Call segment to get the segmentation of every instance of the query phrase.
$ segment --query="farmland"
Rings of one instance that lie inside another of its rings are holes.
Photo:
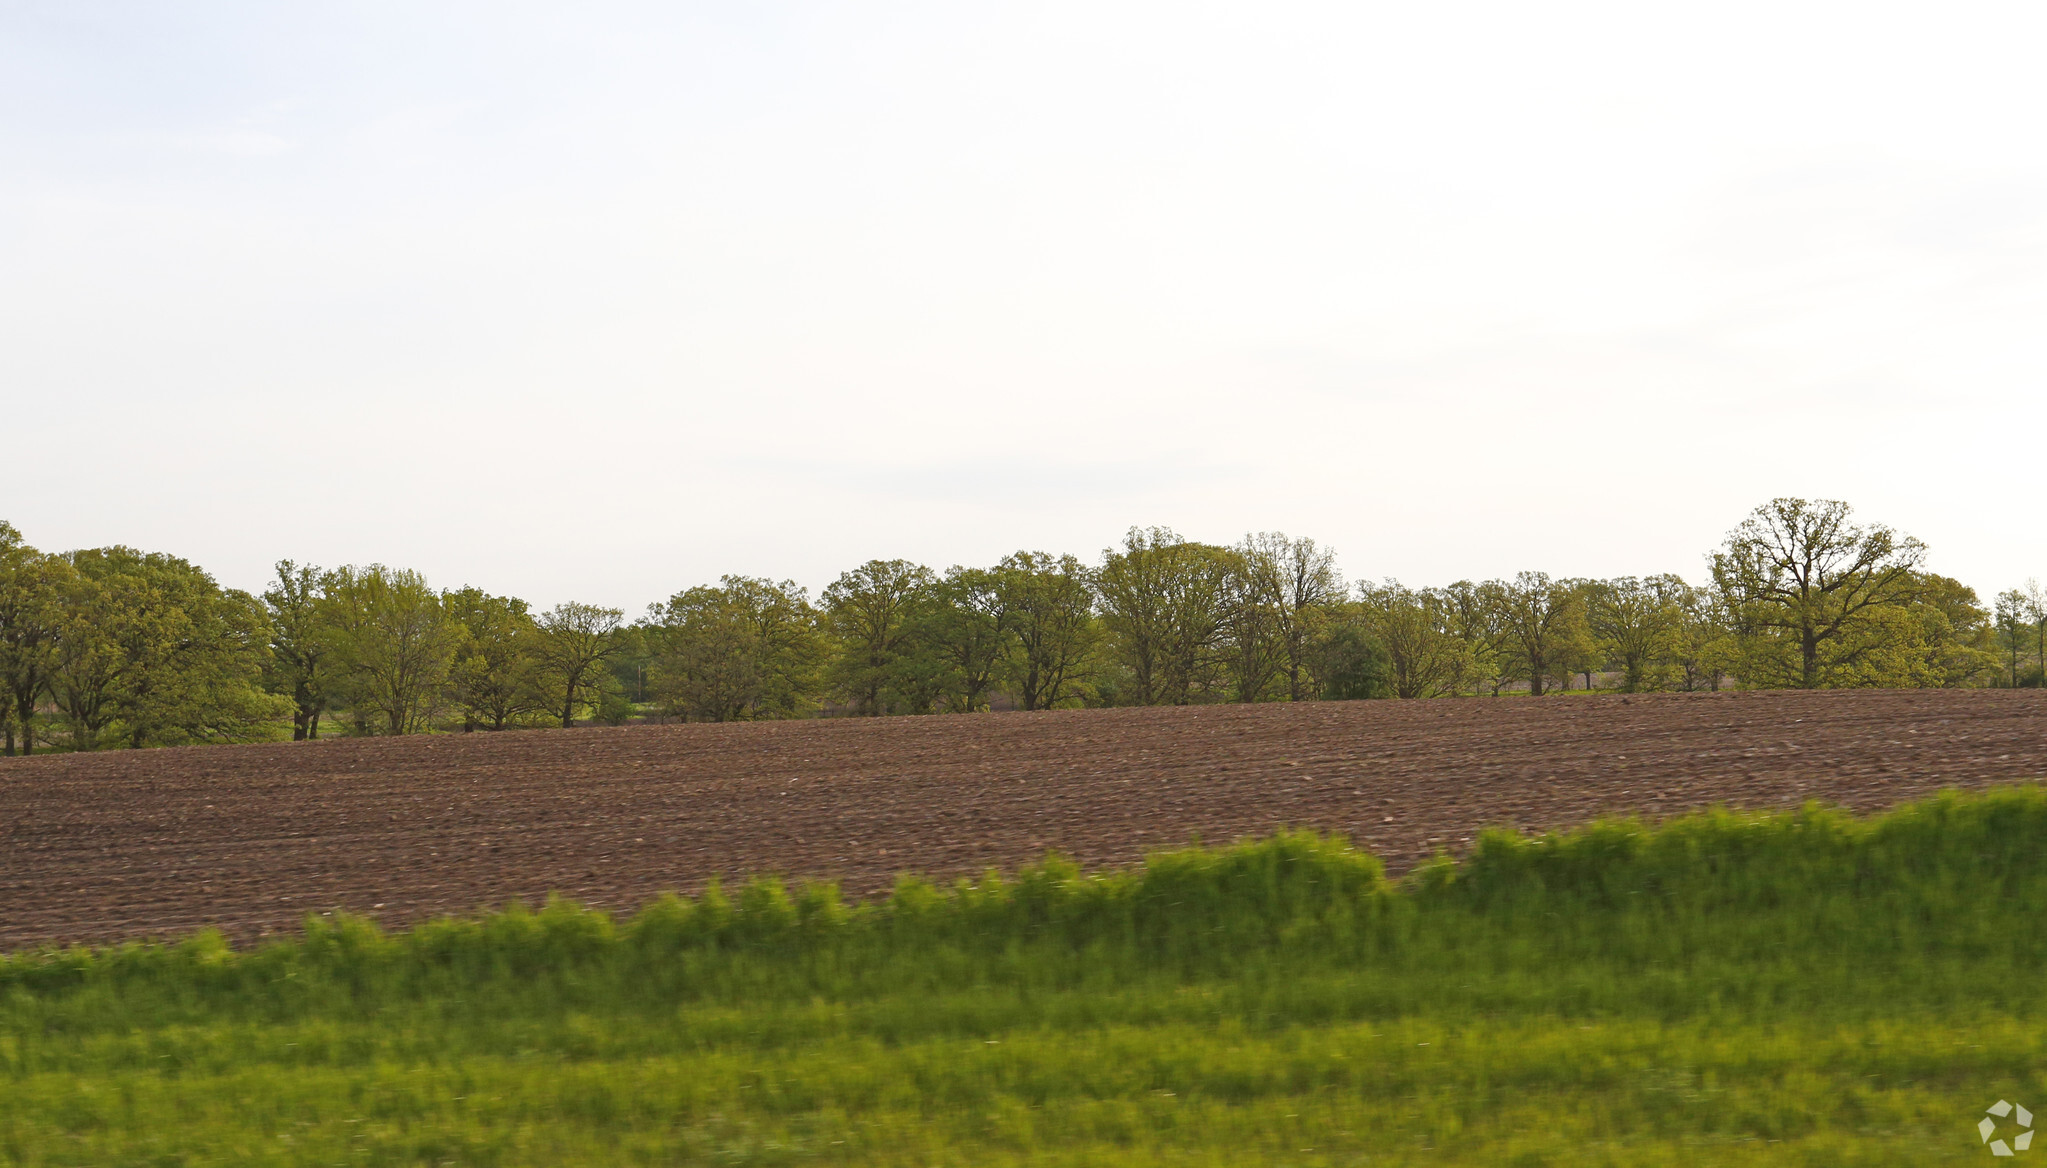
[[[1867,812],[1941,789],[2047,776],[2047,696],[2036,691],[1927,690],[1215,706],[946,717],[624,727],[45,756],[0,762],[0,951],[46,942],[111,941],[217,926],[239,941],[296,929],[307,914],[342,910],[394,925],[557,893],[594,906],[628,911],[660,893],[763,873],[838,880],[853,898],[884,890],[905,870],[945,878],[1022,865],[1056,849],[1090,869],[1128,865],[1150,850],[1199,838],[1217,844],[1295,826],[1345,834],[1400,874],[1438,849],[1460,852],[1484,826],[1553,830],[1620,813],[1659,818],[1712,805],[1785,809],[1812,799]]]
[[[1056,863],[946,891],[906,882],[885,900],[848,907],[821,887],[792,892],[770,882],[655,902],[624,922],[564,904],[432,924],[388,936],[352,918],[314,918],[303,936],[233,953],[209,933],[176,945],[25,955],[0,964],[0,1162],[38,1168],[96,1164],[1496,1164],[1926,1164],[1985,1157],[1977,1123],[1995,1099],[2035,1103],[2047,1089],[2046,937],[2028,925],[2047,904],[2047,791],[2031,786],[1912,804],[1865,822],[1826,812],[1681,817],[1653,830],[1615,823],[1538,841],[1487,834],[1461,865],[1432,862],[1390,887],[1371,857],[1298,832],[1248,846],[1156,853],[1140,868],[1088,876]]]
[[[698,725],[44,757],[0,766],[9,827],[0,1005],[0,1164],[323,1164],[1920,1164],[1986,1156],[1976,1123],[1995,1099],[2047,1099],[2047,935],[2027,925],[2047,906],[2047,790],[2021,781],[2047,773],[2039,694],[1980,691],[1322,704],[752,725]],[[55,951],[28,944],[188,933],[173,943]],[[1782,809],[1816,799],[1871,811],[1697,812],[1711,802]],[[763,870],[842,879],[851,892],[745,877]],[[978,874],[974,883],[897,882],[895,873]],[[1392,863],[1331,839],[1280,825],[1346,832]],[[540,901],[552,889],[620,913]],[[1481,827],[1574,828],[1542,839]],[[1023,862],[1056,847],[1085,864]],[[1627,811],[1663,821],[1576,824]],[[1162,849],[1195,834],[1233,846]]]

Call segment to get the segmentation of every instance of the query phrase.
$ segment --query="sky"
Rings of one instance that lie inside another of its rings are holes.
[[[46,550],[120,543],[186,556],[230,586],[260,589],[274,561],[389,564],[535,601],[642,606],[729,572],[822,584],[871,557],[985,565],[1022,547],[1097,557],[1135,524],[1218,543],[1273,529],[1333,546],[1348,576],[1432,584],[1539,570],[1574,576],[1704,572],[1705,556],[1750,509],[1777,495],[1836,498],[1929,544],[1930,566],[1990,594],[2047,571],[2040,507],[2047,400],[2047,85],[2039,5],[1741,4],[658,3],[0,3],[0,515]]]

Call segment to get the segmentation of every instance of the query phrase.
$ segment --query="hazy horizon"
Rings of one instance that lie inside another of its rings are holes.
[[[1333,546],[1348,576],[1431,583],[1514,574],[1703,576],[1703,556],[1753,507],[1779,494],[1837,498],[1930,544],[1929,567],[1991,594],[2047,570],[2031,507],[2047,365],[2047,165],[2028,147],[2047,84],[2028,57],[2044,17],[2014,4],[1944,9],[1937,23],[1894,8],[1763,4],[1653,13],[1625,5],[1193,8],[1161,5],[542,6],[361,4],[312,11],[237,4],[0,6],[0,515],[45,549],[125,543],[188,557],[229,586],[260,589],[274,559],[416,567],[437,585],[639,608],[726,572],[822,583],[870,557],[985,565],[1021,547],[1095,556],[1135,524],[1220,543],[1275,529]]]

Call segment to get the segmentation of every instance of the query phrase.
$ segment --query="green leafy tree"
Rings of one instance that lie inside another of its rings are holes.
[[[1619,666],[1621,692],[1634,693],[1663,688],[1678,656],[1685,602],[1690,590],[1681,578],[1668,574],[1643,578],[1627,577],[1591,582],[1586,591],[1586,618],[1596,646],[1603,658]]]
[[[1395,694],[1391,653],[1362,622],[1338,621],[1327,624],[1309,649],[1317,660],[1313,675],[1321,681],[1322,697],[1329,700],[1391,699]]]
[[[1074,556],[1020,550],[1001,561],[994,572],[998,603],[1004,617],[1006,637],[1000,678],[1025,711],[1052,709],[1069,698],[1089,674],[1088,665],[1101,637],[1095,617],[1093,583],[1088,569]]]
[[[1522,572],[1512,581],[1490,581],[1482,587],[1483,602],[1493,611],[1504,672],[1528,682],[1530,695],[1541,696],[1547,683],[1577,671],[1579,663],[1593,655],[1585,622],[1583,591],[1574,581],[1554,580],[1543,572]]]
[[[621,610],[574,602],[560,603],[539,618],[535,654],[542,686],[551,689],[563,729],[573,727],[575,712],[610,678],[602,666],[621,646],[619,633],[624,616]]]
[[[1909,667],[1874,673],[1872,684],[1896,687],[1908,684],[1942,688],[1967,688],[1991,683],[1997,670],[1996,637],[1990,612],[1983,607],[1976,592],[1956,579],[1924,572],[1918,576],[1912,602],[1905,607],[1915,624],[1904,629],[1890,652],[1906,654]]]
[[[640,705],[654,700],[653,677],[656,649],[649,627],[642,621],[621,627],[619,634],[619,649],[606,663],[615,683],[606,692],[615,691],[630,708],[633,715],[638,715]]]
[[[2020,658],[2030,646],[2032,627],[2024,593],[2016,588],[1998,594],[1995,601],[1995,625],[1998,636],[1998,644],[2004,658],[2006,673],[2005,681],[2011,688],[2020,685]]]
[[[1365,628],[1388,655],[1388,682],[1393,696],[1406,700],[1455,694],[1471,672],[1471,646],[1458,634],[1455,602],[1444,590],[1411,590],[1391,578],[1378,585],[1364,584],[1359,587],[1358,611]]]
[[[1681,596],[1679,622],[1673,647],[1674,685],[1683,692],[1718,691],[1738,659],[1738,644],[1720,597],[1715,589],[1688,587]]]
[[[502,731],[524,717],[549,709],[549,701],[539,685],[540,632],[525,600],[493,595],[471,586],[442,593],[441,603],[446,616],[459,628],[459,639],[449,671],[450,697],[463,716],[464,730]]]
[[[1855,684],[1870,673],[1863,660],[1896,641],[1895,611],[1917,599],[1924,545],[1881,525],[1860,526],[1852,522],[1852,509],[1844,501],[1779,498],[1758,508],[1730,534],[1711,562],[1713,579],[1742,643],[1742,680],[1748,685],[1813,689],[1838,684]]]
[[[2029,579],[2025,587],[2026,606],[2034,625],[2036,637],[2035,644],[2036,651],[2034,676],[2039,679],[2040,684],[2047,685],[2047,594],[2035,580]]]
[[[1307,538],[1289,539],[1284,533],[1268,532],[1247,536],[1236,550],[1244,565],[1245,597],[1258,610],[1258,624],[1272,644],[1277,668],[1285,675],[1287,700],[1298,701],[1313,696],[1308,676],[1312,668],[1311,651],[1336,606],[1344,599],[1346,588],[1332,551]]]
[[[321,625],[335,665],[334,682],[354,714],[358,732],[400,735],[429,729],[447,701],[449,674],[463,634],[460,625],[450,617],[438,595],[418,572],[375,564],[365,568],[343,567],[328,573],[322,582]]]
[[[651,684],[655,695],[671,711],[688,719],[724,721],[796,717],[814,710],[820,686],[819,672],[823,653],[817,614],[804,589],[793,582],[727,575],[716,585],[691,588],[650,609],[644,628],[653,656]]]
[[[32,754],[37,740],[36,717],[54,668],[64,616],[63,602],[70,565],[60,557],[46,555],[25,544],[16,528],[0,520],[0,723],[4,723],[4,756],[14,756],[18,737],[22,754]]]
[[[890,700],[904,689],[917,646],[914,619],[926,592],[936,584],[930,569],[899,559],[871,561],[840,576],[823,594],[825,622],[838,648],[829,671],[834,689],[845,698],[857,713],[878,716],[890,711]]]
[[[1287,643],[1276,580],[1262,579],[1237,548],[1232,548],[1233,561],[1226,579],[1225,617],[1220,643],[1220,660],[1226,673],[1228,699],[1240,703],[1252,703],[1286,696]]]
[[[916,672],[923,685],[949,712],[970,713],[986,709],[1004,658],[1009,624],[998,571],[953,567],[923,592],[911,619],[918,654],[924,661]]]
[[[244,592],[219,590],[208,575],[182,559],[120,547],[69,552],[70,573],[63,593],[64,615],[49,687],[70,726],[73,749],[90,751],[106,744],[114,731],[131,747],[260,740],[281,710],[258,686],[270,633],[262,604]]]
[[[1135,702],[1142,705],[1175,705],[1210,700],[1227,693],[1234,618],[1237,614],[1237,584],[1242,576],[1242,558],[1232,549],[1184,541],[1168,528],[1129,530],[1122,551],[1108,550],[1096,580],[1103,615],[1114,652],[1131,677]]]
[[[1468,672],[1461,686],[1468,683],[1475,691],[1488,690],[1497,698],[1510,678],[1507,645],[1511,635],[1503,617],[1503,606],[1496,601],[1497,582],[1478,584],[1466,580],[1456,582],[1440,590],[1448,626],[1463,644],[1462,660]]]
[[[323,571],[316,567],[283,560],[275,564],[276,579],[261,597],[268,611],[271,636],[268,688],[292,701],[293,740],[318,739],[321,718],[329,703],[328,687],[332,668],[321,611]]]

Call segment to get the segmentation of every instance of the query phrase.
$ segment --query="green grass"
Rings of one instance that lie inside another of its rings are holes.
[[[754,882],[734,895],[658,901],[624,923],[562,903],[383,935],[364,922],[312,920],[303,939],[236,953],[209,934],[174,944],[20,955],[0,962],[0,1164],[193,1164],[1914,1164],[1989,1159],[1973,1124],[1999,1097],[2047,1109],[2047,791],[2021,786],[1977,797],[1947,796],[1862,822],[1821,810],[1774,816],[1700,815],[1653,828],[1621,821],[1539,841],[1489,834],[1466,863],[1438,862],[1391,886],[1372,857],[1310,835],[1158,855],[1134,871],[1085,878],[1062,861],[945,890],[908,880],[884,903],[849,908],[828,888]]]

